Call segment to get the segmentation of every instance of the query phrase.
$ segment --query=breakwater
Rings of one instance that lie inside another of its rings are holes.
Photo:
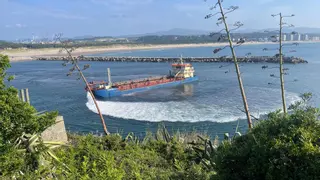
[[[100,57],[94,56],[96,57],[88,56],[80,56],[76,57],[73,57],[80,61],[90,61],[113,62],[176,62],[180,60],[180,58],[176,57],[111,57],[107,56],[103,57],[98,56]],[[252,56],[250,57],[239,57],[237,58],[238,62],[245,63],[276,63],[280,62],[278,57],[270,56]],[[232,57],[185,57],[183,58],[184,62],[233,62],[233,61]],[[301,58],[295,57],[283,57],[283,62],[286,63],[290,63],[294,64],[301,63],[308,63],[307,61]],[[56,57],[39,57],[33,58],[37,60],[48,61],[63,61],[68,59],[68,57],[65,57],[60,56]]]

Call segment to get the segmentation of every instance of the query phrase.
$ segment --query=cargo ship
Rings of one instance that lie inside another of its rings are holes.
[[[111,80],[111,75],[109,67],[108,70],[108,81],[90,82],[88,87],[86,89],[90,88],[94,95],[99,98],[108,98],[130,94],[139,92],[148,91],[154,89],[167,87],[171,87],[193,82],[198,80],[198,78],[195,74],[194,67],[189,63],[184,63],[181,57],[180,62],[172,64],[172,70],[170,70],[168,75],[164,76],[157,77],[153,77],[142,79],[118,82],[113,83]]]

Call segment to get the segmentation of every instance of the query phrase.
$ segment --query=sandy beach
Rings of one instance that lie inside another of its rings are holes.
[[[180,44],[158,45],[123,45],[105,46],[93,47],[81,47],[76,49],[73,53],[74,56],[94,54],[109,52],[123,51],[140,50],[164,49],[180,48],[197,47],[213,47],[224,46],[228,43],[204,43],[202,44]],[[9,56],[12,62],[23,61],[29,61],[41,56],[66,56],[65,52],[61,52],[61,48],[45,48],[43,49],[16,49],[4,50],[0,51],[0,54],[4,54]],[[271,44],[275,44],[271,42],[248,42],[244,45],[250,45]]]

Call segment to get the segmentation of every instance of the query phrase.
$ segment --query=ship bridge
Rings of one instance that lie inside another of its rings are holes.
[[[176,63],[172,64],[172,72],[174,77],[181,78],[187,78],[194,77],[194,71],[195,73],[193,66],[189,63],[184,63],[182,57],[180,58],[180,63]]]

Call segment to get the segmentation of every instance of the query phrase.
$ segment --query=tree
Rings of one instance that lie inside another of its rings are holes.
[[[14,142],[24,134],[38,134],[42,132],[49,127],[55,123],[56,118],[58,114],[57,112],[49,112],[42,114],[38,114],[35,108],[27,103],[20,100],[17,95],[19,91],[13,87],[5,85],[5,80],[12,80],[12,76],[7,76],[6,72],[8,68],[10,68],[9,60],[8,56],[2,55],[0,53],[0,176],[5,175],[11,175],[17,173],[23,169],[28,169],[29,171],[31,167],[35,167],[34,163],[38,157],[36,153],[31,153],[26,156],[22,155],[19,151],[16,150]]]
[[[287,23],[283,22],[283,19],[286,17],[293,17],[294,15],[294,14],[287,16],[282,15],[282,13],[278,13],[280,14],[274,14],[270,16],[274,17],[279,16],[280,20],[279,27],[279,30],[275,31],[279,33],[279,35],[277,36],[271,36],[273,42],[279,42],[279,48],[276,50],[280,51],[275,56],[279,58],[279,75],[281,91],[281,97],[282,101],[283,111],[284,114],[287,114],[287,110],[285,97],[285,93],[284,80],[285,70],[289,70],[283,67],[283,47],[289,44],[283,44],[282,40],[283,34],[283,29],[285,26],[292,27],[294,26],[292,25],[293,24],[289,25]],[[298,43],[293,43],[290,45],[298,45]],[[263,50],[266,51],[271,49],[264,48]],[[264,69],[269,68],[266,66],[261,67]],[[287,53],[295,52],[295,50],[292,50]],[[272,74],[271,77],[278,77],[276,76]],[[292,32],[292,34],[296,34],[296,32]],[[265,31],[268,32],[269,34],[269,31]]]
[[[63,63],[63,66],[67,66],[67,64],[71,64],[72,66],[67,75],[68,76],[73,75],[71,74],[75,71],[77,71],[84,82],[87,88],[87,90],[92,98],[97,109],[104,131],[105,134],[107,135],[111,134],[110,133],[107,129],[105,122],[105,121],[99,107],[95,97],[92,91],[89,87],[89,84],[83,73],[83,70],[85,70],[89,68],[91,66],[87,64],[85,65],[84,65],[83,69],[80,68],[78,62],[78,58],[74,58],[72,55],[72,52],[77,48],[70,46],[70,45],[68,41],[63,41],[61,40],[62,34],[57,34],[55,37],[56,41],[60,42],[63,48],[63,49],[61,50],[66,52],[68,57],[67,58],[66,62]]]
[[[0,53],[0,147],[2,143],[3,144],[14,141],[24,133],[32,134],[41,132],[56,122],[55,121],[57,114],[59,113],[55,112],[45,113],[41,115],[37,115],[36,109],[27,103],[20,101],[17,95],[18,91],[13,87],[8,87],[5,83],[6,78],[10,80],[13,78],[7,76],[6,71],[10,66],[8,56],[2,55]]]
[[[228,47],[229,47],[231,51],[234,64],[236,70],[237,76],[238,81],[241,94],[244,107],[244,111],[247,117],[247,120],[249,129],[253,128],[252,127],[252,122],[248,104],[243,84],[241,76],[241,74],[235,51],[235,47],[241,46],[245,42],[244,38],[240,38],[240,40],[236,43],[238,44],[234,46],[231,38],[231,31],[235,30],[243,26],[242,22],[237,22],[232,25],[236,28],[230,29],[229,30],[228,24],[226,19],[226,15],[238,9],[240,7],[236,6],[232,6],[226,9],[223,8],[223,0],[218,0],[216,4],[211,8],[210,9],[212,10],[219,8],[218,12],[209,14],[204,18],[208,19],[217,15],[221,15],[218,19],[217,26],[221,25],[219,24],[224,24],[224,29],[223,29],[216,33],[211,33],[212,37],[213,36],[217,34],[220,35],[217,41],[221,41],[225,40],[228,42],[228,46],[226,46],[222,48],[218,48],[213,51],[214,55],[215,54],[224,49]],[[220,33],[225,32],[225,35]]]
[[[304,180],[315,179],[319,179],[320,175],[320,158],[319,139],[320,135],[319,110],[310,107],[295,109],[293,113],[285,116],[279,111],[275,112],[269,114],[267,119],[259,122],[250,132],[231,141],[225,141],[215,150],[214,159],[215,165],[214,167],[217,172],[218,179],[238,180],[257,179],[299,179]]]

